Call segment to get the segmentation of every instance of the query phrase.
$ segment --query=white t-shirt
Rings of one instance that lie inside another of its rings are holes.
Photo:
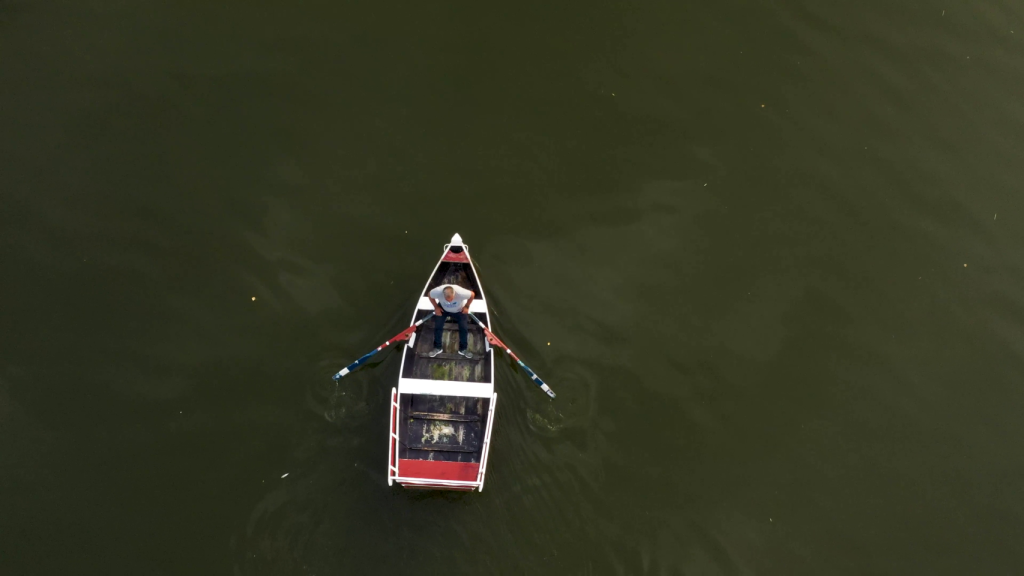
[[[430,291],[429,296],[437,301],[443,310],[447,312],[460,312],[465,305],[466,301],[473,295],[470,290],[454,285],[442,285]],[[445,301],[444,292],[445,287],[451,287],[454,291],[454,298],[452,302]]]

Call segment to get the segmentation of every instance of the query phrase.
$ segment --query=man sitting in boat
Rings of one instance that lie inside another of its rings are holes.
[[[449,317],[455,319],[458,325],[459,335],[459,347],[458,354],[466,358],[473,358],[472,353],[468,351],[468,334],[467,317],[470,305],[476,296],[473,291],[454,285],[443,285],[430,291],[428,297],[435,310],[434,315],[434,349],[429,353],[429,357],[434,357],[443,352],[442,345],[442,338],[445,321]]]

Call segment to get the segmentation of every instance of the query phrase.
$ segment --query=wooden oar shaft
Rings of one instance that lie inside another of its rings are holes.
[[[386,341],[378,347],[360,358],[337,373],[333,377],[334,380],[339,380],[356,369],[378,352],[395,342],[404,340],[408,340],[415,331],[423,322],[432,317],[433,313],[418,321],[395,336]]]
[[[555,394],[545,382],[513,353],[508,346],[503,343],[496,335],[473,314],[469,313],[470,317],[484,330],[485,334],[491,342],[504,350],[530,377],[549,397],[555,398]]]

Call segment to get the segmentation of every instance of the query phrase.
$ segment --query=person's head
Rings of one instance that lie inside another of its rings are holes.
[[[448,302],[453,302],[455,295],[453,287],[447,286],[443,289],[444,299]]]

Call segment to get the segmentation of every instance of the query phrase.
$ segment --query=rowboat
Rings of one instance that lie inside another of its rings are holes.
[[[484,326],[490,327],[487,301],[469,252],[458,233],[444,247],[440,259],[429,277],[415,308],[409,328],[401,336],[408,338],[402,358],[397,388],[392,388],[389,436],[388,484],[398,483],[407,488],[482,491],[492,436],[497,395],[494,390],[494,355]],[[469,321],[468,349],[474,357],[468,359],[458,354],[458,330],[456,323],[448,322],[444,327],[441,353],[431,358],[435,323],[444,319],[433,315],[434,308],[428,298],[429,291],[441,285],[457,285],[475,292],[475,298],[470,305],[470,312],[475,318]]]
[[[458,233],[446,245],[417,302],[410,326],[333,375],[335,382],[352,373],[390,345],[405,342],[397,389],[392,387],[389,430],[388,485],[396,482],[407,488],[482,491],[491,441],[497,395],[494,391],[494,348],[503,351],[553,400],[556,396],[549,386],[491,331],[487,302],[469,252]],[[432,289],[446,285],[457,285],[476,293],[469,310],[468,351],[472,354],[464,356],[458,353],[458,329],[454,323],[442,326],[442,352],[432,354],[435,324],[445,320],[435,315],[428,296]]]

